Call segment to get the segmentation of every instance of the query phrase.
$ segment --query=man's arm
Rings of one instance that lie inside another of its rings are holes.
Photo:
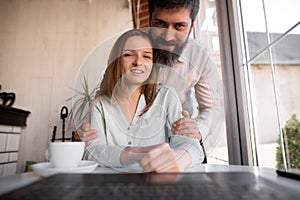
[[[223,90],[223,85],[220,76],[216,67],[210,58],[209,58],[207,63],[204,68],[200,78],[194,87],[195,89],[195,96],[198,104],[198,108],[199,114],[195,119],[197,122],[200,131],[202,135],[202,140],[205,147],[206,151],[210,151],[210,148],[214,147],[219,138],[224,121],[224,113]]]
[[[189,137],[195,137],[201,140],[205,141],[206,144],[211,142],[216,141],[224,121],[223,102],[223,92],[222,81],[220,77],[219,73],[217,69],[206,50],[199,46],[194,45],[195,49],[190,50],[190,59],[191,61],[190,66],[191,68],[190,73],[194,73],[192,77],[198,76],[196,82],[194,82],[193,86],[195,90],[195,98],[193,98],[197,101],[198,109],[198,113],[197,117],[193,119],[189,119],[187,113],[184,118],[174,123],[174,128],[175,134],[183,134]],[[212,135],[216,137],[207,137]],[[209,138],[210,142],[206,141]],[[199,129],[197,131],[196,125]],[[210,143],[208,146],[212,146]]]

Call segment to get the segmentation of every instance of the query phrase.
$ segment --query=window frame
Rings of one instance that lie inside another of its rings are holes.
[[[238,5],[239,1],[233,0],[216,0],[216,7],[219,31],[220,51],[222,71],[222,75],[224,87],[224,99],[226,128],[228,148],[228,152],[229,164],[244,165],[254,165],[254,159],[252,151],[251,130],[251,119],[249,119],[248,99],[246,91],[247,87],[244,74],[247,68],[243,66],[243,53],[242,35],[240,31],[239,14],[239,7]]]

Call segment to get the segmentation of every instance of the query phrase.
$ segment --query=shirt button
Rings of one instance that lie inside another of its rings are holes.
[[[130,127],[128,127],[127,130],[130,130]]]
[[[129,140],[128,145],[131,145],[133,143],[130,141]]]

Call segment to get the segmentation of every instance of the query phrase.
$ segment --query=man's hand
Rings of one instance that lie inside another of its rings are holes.
[[[190,118],[189,113],[183,109],[182,114],[185,117],[183,118],[182,118],[173,123],[173,127],[172,130],[175,135],[184,135],[188,137],[196,138],[199,140],[203,139],[202,138],[201,134],[199,131],[198,125],[195,119]]]
[[[90,130],[90,124],[88,123],[84,123],[76,132],[76,134],[78,137],[75,139],[79,139],[77,138],[79,137],[80,140],[84,142],[85,142],[86,146],[88,146],[90,144],[91,140],[95,139],[98,135],[97,130]]]

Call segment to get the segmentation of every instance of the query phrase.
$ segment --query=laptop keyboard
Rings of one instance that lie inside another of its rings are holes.
[[[15,196],[13,195],[11,199],[63,199],[68,200],[81,199],[85,200],[92,199],[111,199],[109,200],[118,199],[170,199],[174,200],[179,199],[183,199],[187,200],[204,198],[207,199],[225,200],[230,199],[261,199],[265,200],[270,199],[274,200],[279,199],[298,199],[300,198],[288,198],[287,194],[278,192],[270,189],[270,188],[263,188],[266,186],[257,186],[257,188],[248,188],[248,186],[238,186],[230,187],[221,185],[217,187],[214,185],[145,185],[127,184],[129,185],[121,184],[114,185],[96,186],[84,186],[80,185],[70,186],[67,185],[62,187],[53,185],[45,187],[37,187],[32,190],[25,191],[21,194]],[[265,192],[258,192],[263,189],[266,189]]]
[[[156,200],[163,199],[169,199],[173,200],[180,199],[188,200],[199,199],[212,200],[210,199],[223,200],[231,199],[246,200],[254,200],[261,199],[266,200],[270,199],[274,200],[279,199],[287,199],[291,200],[295,199],[299,200],[299,196],[289,192],[284,192],[284,190],[277,185],[266,180],[261,180],[258,182],[253,182],[252,180],[235,182],[237,181],[223,183],[223,180],[219,181],[204,180],[203,184],[196,183],[192,184],[179,183],[173,184],[164,183],[160,184],[134,183],[129,181],[128,183],[119,183],[114,181],[113,183],[105,182],[98,182],[86,180],[82,176],[82,180],[77,183],[78,179],[74,179],[74,182],[68,181],[60,184],[56,181],[53,182],[49,181],[48,184],[34,184],[3,196],[0,199],[62,199],[69,200],[81,199],[85,200],[92,199],[98,199],[102,200],[107,199],[111,200],[120,199],[152,199]]]

